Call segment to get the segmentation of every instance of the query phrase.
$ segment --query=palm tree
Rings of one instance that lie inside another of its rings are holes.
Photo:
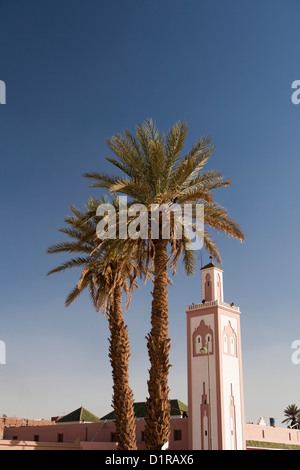
[[[71,208],[73,214],[65,219],[66,227],[59,230],[72,240],[53,245],[48,248],[48,253],[79,253],[81,256],[70,259],[48,273],[52,274],[76,267],[82,270],[79,282],[66,298],[66,306],[70,305],[85,289],[89,290],[91,300],[97,311],[102,310],[107,317],[109,322],[110,337],[109,342],[109,355],[112,368],[113,386],[113,406],[115,413],[116,436],[119,450],[137,450],[135,420],[133,405],[133,394],[129,384],[129,366],[130,350],[128,332],[122,313],[122,290],[128,295],[127,308],[129,304],[133,287],[137,287],[136,280],[140,272],[135,261],[135,256],[133,252],[128,253],[124,244],[114,245],[108,240],[99,247],[94,236],[98,219],[95,214],[97,206],[104,202],[91,198],[87,204],[84,212],[73,206]]]
[[[296,428],[299,429],[300,429],[300,411],[297,417],[296,424],[297,425]]]
[[[299,427],[300,421],[300,409],[294,404],[288,406],[287,407],[284,411],[284,415],[287,417],[281,422],[284,423],[290,423],[289,425],[297,429],[300,429],[300,425]]]
[[[109,176],[99,172],[86,173],[84,176],[92,180],[91,186],[108,189],[112,192],[128,196],[131,201],[143,204],[150,210],[153,204],[167,204],[170,208],[175,204],[191,204],[195,213],[197,203],[202,203],[204,207],[205,226],[203,239],[205,247],[215,260],[221,263],[221,256],[207,228],[209,226],[242,242],[246,238],[238,225],[229,217],[228,212],[214,201],[212,191],[218,188],[229,185],[231,181],[223,181],[223,176],[219,171],[203,169],[214,149],[210,144],[210,138],[200,138],[186,156],[181,157],[187,135],[187,124],[179,122],[164,136],[150,119],[149,120],[136,127],[136,136],[126,129],[123,135],[116,135],[106,141],[114,156],[106,159],[124,173],[120,176]],[[149,221],[149,239],[134,241],[138,246],[143,245],[148,255],[148,259],[153,262],[154,282],[151,316],[151,330],[146,340],[151,367],[149,373],[148,388],[149,396],[146,402],[146,420],[145,439],[148,450],[160,449],[169,440],[170,426],[170,412],[168,380],[170,340],[168,336],[168,265],[176,270],[178,258],[183,257],[184,269],[187,275],[191,275],[195,272],[196,262],[195,254],[189,247],[190,237],[184,233],[180,241],[174,236],[175,224],[173,218],[168,240],[163,237],[161,216],[158,237],[153,237]]]

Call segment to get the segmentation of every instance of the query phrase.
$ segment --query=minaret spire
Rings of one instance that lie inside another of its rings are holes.
[[[202,299],[207,302],[219,300],[217,301],[223,301],[223,269],[222,269],[211,261],[210,263],[205,266],[201,268],[202,280]],[[212,256],[209,257],[212,261]]]

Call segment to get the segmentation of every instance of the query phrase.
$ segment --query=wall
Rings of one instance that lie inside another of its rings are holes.
[[[69,443],[80,442],[84,448],[98,444],[97,449],[101,443],[103,449],[107,449],[116,448],[116,444],[111,441],[112,435],[115,431],[115,426],[113,421],[109,421],[98,423],[70,423],[59,424],[48,426],[39,426],[8,428],[4,430],[4,439],[8,440],[12,440],[14,436],[19,440],[30,441],[34,441],[34,436],[39,435],[39,442],[52,442],[54,443],[58,441],[58,434],[63,434],[64,443]],[[188,448],[188,419],[180,418],[171,418],[170,450],[180,450]],[[145,443],[142,439],[142,433],[145,427],[145,421],[142,419],[136,419],[137,444],[140,451],[146,449]],[[181,440],[174,440],[174,430],[181,430]]]
[[[0,451],[3,450],[82,450],[79,443],[77,444],[69,444],[47,443],[40,443],[28,441],[16,441],[0,440]]]
[[[47,425],[49,426],[55,424],[54,422],[46,420],[35,420],[11,417],[0,417],[0,439],[2,439],[4,434],[4,429],[6,428],[13,427],[36,426],[34,427]]]
[[[17,450],[26,450],[21,447],[32,448],[38,450],[46,447],[50,450],[57,447],[63,449],[69,446],[71,450],[78,448],[80,443],[80,447],[84,450],[116,450],[116,443],[111,441],[111,434],[116,431],[113,421],[108,421],[104,423],[82,423],[58,424],[31,426],[5,428],[4,433],[4,440],[0,442],[0,450],[8,450],[15,446]],[[284,428],[246,424],[245,427],[246,440],[287,444],[300,445],[300,430],[295,430]],[[188,450],[188,419],[174,418],[171,421],[171,432],[169,450]],[[146,449],[145,442],[142,441],[142,432],[144,431],[145,423],[144,419],[138,419],[136,423],[138,449],[142,450]],[[182,440],[174,441],[174,430],[182,430]],[[57,443],[57,438],[58,434],[64,434],[64,443]],[[40,441],[34,442],[34,435],[39,435]],[[18,440],[12,440],[13,436],[17,436]]]
[[[246,439],[247,441],[252,440],[252,441],[269,442],[285,444],[300,445],[300,430],[289,429],[277,427],[256,425],[252,424],[245,424]]]

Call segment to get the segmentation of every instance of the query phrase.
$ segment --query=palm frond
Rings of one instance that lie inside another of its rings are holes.
[[[203,240],[204,246],[210,255],[220,264],[222,264],[222,259],[219,251],[215,243],[212,239],[208,231],[206,230],[204,230],[204,236]]]
[[[93,172],[89,173],[84,173],[83,176],[92,180],[95,182],[89,185],[91,187],[97,187],[109,190],[112,185],[114,185],[117,180],[117,178],[115,177],[109,176],[105,174],[96,172]]]
[[[63,271],[76,267],[76,268],[79,267],[85,266],[89,262],[89,258],[78,257],[64,262],[64,263],[57,267],[49,271],[47,275],[51,275],[51,274]]]
[[[47,253],[50,254],[55,254],[66,252],[72,253],[76,252],[89,253],[91,252],[91,248],[90,245],[84,244],[78,244],[78,242],[61,242],[51,246],[47,249]]]
[[[76,285],[73,290],[69,293],[65,301],[65,306],[70,306],[76,298],[80,295],[82,291],[79,289],[77,285]]]
[[[221,206],[215,203],[211,204],[211,203],[204,202],[204,212],[205,224],[215,229],[224,233],[228,236],[236,239],[240,241],[245,241],[245,236],[237,223],[230,218],[227,210]]]

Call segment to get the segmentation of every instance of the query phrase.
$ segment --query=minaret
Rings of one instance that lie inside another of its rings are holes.
[[[229,304],[223,301],[223,270],[212,262],[201,268],[202,282],[202,303],[192,305],[187,308],[188,384],[189,450],[240,450],[245,449],[244,425],[244,408],[241,347],[240,320],[240,311],[233,303]]]

